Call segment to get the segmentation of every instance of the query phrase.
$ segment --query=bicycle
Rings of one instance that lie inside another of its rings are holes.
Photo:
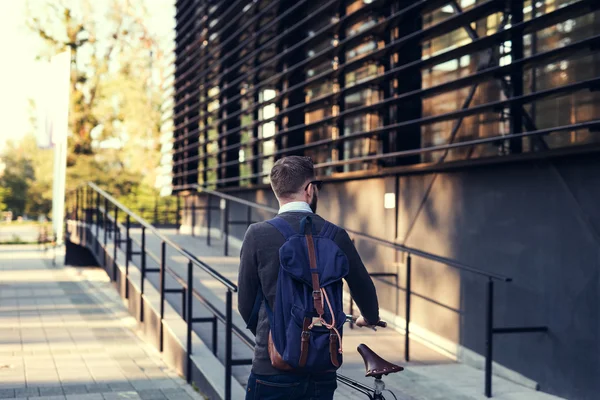
[[[338,381],[357,390],[365,395],[371,400],[386,400],[382,392],[387,391],[397,400],[397,398],[393,392],[386,388],[382,378],[387,375],[403,371],[403,367],[391,363],[383,359],[373,351],[366,344],[360,344],[356,349],[364,360],[366,372],[365,377],[374,377],[374,387],[370,388],[356,381],[342,375],[338,375]],[[370,327],[376,331],[376,327],[387,327],[386,321],[379,321],[375,326]],[[347,314],[346,322],[356,322],[357,318]]]

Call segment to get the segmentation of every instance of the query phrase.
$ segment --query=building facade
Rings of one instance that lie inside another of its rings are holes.
[[[529,1],[381,1],[312,1],[204,2],[178,1],[174,120],[175,124],[173,163],[175,189],[196,183],[216,187],[241,187],[264,183],[275,159],[292,153],[312,156],[322,176],[341,177],[350,173],[366,176],[392,172],[396,166],[406,171],[475,160],[497,161],[501,157],[515,158],[547,152],[556,153],[578,149],[585,151],[598,141],[593,120],[598,114],[597,87],[598,57],[593,53],[598,26],[594,2],[563,0]]]
[[[181,0],[177,1],[172,150],[172,189],[180,193],[194,191],[196,184],[275,206],[267,184],[270,168],[277,159],[290,154],[311,156],[325,184],[319,211],[334,222],[370,235],[404,244],[514,278],[513,282],[497,289],[495,323],[501,326],[548,325],[549,334],[511,335],[497,340],[497,372],[538,385],[545,391],[573,399],[594,399],[600,390],[600,346],[597,339],[600,332],[600,180],[600,54],[600,2],[594,0],[345,0],[317,1],[307,0]],[[478,365],[486,343],[482,334],[485,282],[445,266],[422,260],[413,265],[413,290],[420,296],[411,304],[415,328],[435,346],[461,360]],[[402,318],[403,259],[396,254],[357,243],[371,272],[398,272],[400,288],[378,281],[381,307]]]

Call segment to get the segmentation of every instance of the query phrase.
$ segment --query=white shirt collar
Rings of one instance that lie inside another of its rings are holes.
[[[278,214],[281,214],[287,212],[302,212],[313,213],[308,203],[300,201],[297,201],[293,202],[287,203],[280,207]]]

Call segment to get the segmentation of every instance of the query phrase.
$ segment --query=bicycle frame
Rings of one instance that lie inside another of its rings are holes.
[[[386,400],[380,390],[379,394],[377,390],[363,384],[359,382],[342,375],[338,375],[337,380],[341,383],[352,388],[353,389],[367,396],[368,399],[373,400]]]

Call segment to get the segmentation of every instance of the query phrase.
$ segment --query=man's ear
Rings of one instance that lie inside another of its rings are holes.
[[[313,193],[313,189],[312,185],[308,185],[308,186],[307,190],[304,191],[305,199],[307,203],[309,202],[312,197]]]

